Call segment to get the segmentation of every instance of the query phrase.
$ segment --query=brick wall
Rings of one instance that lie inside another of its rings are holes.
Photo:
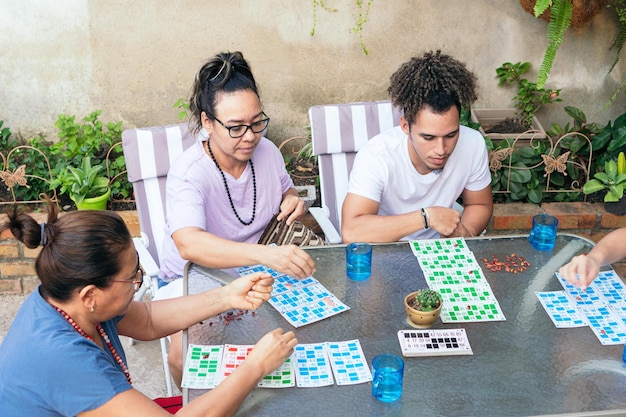
[[[512,204],[499,204],[494,207],[494,214],[487,230],[487,235],[513,235],[518,234],[527,235],[531,227],[532,217],[536,214],[545,213],[555,215],[559,220],[559,232],[584,236],[596,242],[611,231],[620,227],[626,227],[626,216],[616,216],[604,211],[603,203],[548,203],[541,206],[531,204],[516,203]],[[30,292],[38,283],[34,268],[34,261],[40,249],[29,250],[5,231],[0,237],[0,294],[20,294]],[[132,211],[120,212],[134,237],[139,235],[139,226],[136,212]],[[626,275],[626,259],[613,265],[622,278]],[[304,218],[304,223],[315,230],[318,226],[309,215]],[[45,215],[39,214],[33,214],[39,222],[45,221]],[[7,215],[0,215],[0,223],[5,221]]]
[[[37,286],[39,282],[34,269],[34,262],[41,248],[29,249],[20,242],[14,239],[9,231],[5,231],[0,236],[0,294],[25,294],[29,293]],[[136,211],[122,211],[118,213],[122,216],[133,237],[139,236],[139,224]],[[46,220],[46,214],[36,213],[31,215],[40,223]],[[0,214],[0,225],[6,221],[6,214]]]
[[[617,216],[604,211],[604,203],[592,203],[576,202],[574,203],[546,203],[540,206],[532,204],[516,203],[495,205],[492,219],[487,230],[487,235],[505,235],[518,234],[527,235],[531,229],[532,217],[536,214],[547,213],[555,216],[559,219],[558,229],[560,233],[572,234],[582,236],[596,242],[609,233],[617,228],[626,227],[626,216]],[[612,265],[622,278],[626,277],[626,258]]]

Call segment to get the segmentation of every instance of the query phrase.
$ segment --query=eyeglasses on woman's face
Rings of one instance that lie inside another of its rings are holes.
[[[139,256],[137,253],[137,261],[136,272],[124,280],[111,280],[111,282],[133,283],[134,288],[134,292],[138,292],[141,287],[143,283],[143,277],[145,274],[145,272],[140,264],[139,260]]]
[[[265,118],[249,125],[244,124],[231,126],[227,126],[214,115],[212,115],[215,120],[225,128],[227,129],[231,138],[236,139],[243,137],[249,129],[255,134],[262,133],[267,127],[269,123],[270,119],[264,112],[262,114]]]

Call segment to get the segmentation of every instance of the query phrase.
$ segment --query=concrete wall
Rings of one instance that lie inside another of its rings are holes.
[[[29,136],[40,131],[54,138],[54,122],[60,112],[83,117],[96,109],[103,109],[102,120],[123,120],[125,127],[178,123],[172,104],[180,97],[187,96],[197,69],[210,55],[227,50],[241,50],[249,61],[260,85],[265,110],[272,118],[268,136],[278,143],[289,137],[303,134],[308,123],[307,110],[313,104],[385,99],[389,76],[401,63],[428,50],[440,49],[467,63],[479,78],[480,98],[475,107],[511,107],[514,91],[496,85],[495,69],[504,62],[530,61],[537,70],[546,47],[546,23],[525,12],[516,0],[374,0],[362,36],[370,55],[362,53],[358,35],[352,33],[358,11],[355,0],[325,0],[328,5],[337,9],[333,14],[318,7],[315,36],[310,35],[314,20],[312,0],[154,0],[54,0],[3,0],[0,4],[0,57],[0,117],[11,130]],[[626,109],[626,94],[621,94],[618,102],[604,110],[611,95],[626,78],[626,57],[622,57],[618,69],[606,74],[615,54],[608,49],[617,31],[613,13],[605,11],[583,29],[568,32],[559,51],[547,87],[562,88],[563,103],[553,104],[537,115],[545,126],[567,121],[563,105],[579,106],[591,121],[603,123],[614,118]]]

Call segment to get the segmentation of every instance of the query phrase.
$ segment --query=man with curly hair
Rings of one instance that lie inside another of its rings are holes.
[[[405,63],[391,76],[388,90],[393,104],[403,112],[399,126],[373,137],[357,154],[351,174],[348,192],[342,209],[342,236],[344,241],[391,242],[401,240],[479,235],[485,228],[491,218],[493,207],[487,149],[482,135],[477,131],[460,125],[461,108],[468,108],[476,99],[476,77],[460,62],[447,55],[432,51]],[[464,208],[461,212],[453,207],[460,196]]]

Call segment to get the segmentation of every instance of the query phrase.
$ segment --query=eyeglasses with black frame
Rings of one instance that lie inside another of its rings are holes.
[[[218,119],[215,115],[211,114],[215,120],[225,128],[227,129],[231,138],[236,139],[243,137],[249,129],[255,134],[262,133],[267,127],[269,123],[270,119],[263,111],[262,114],[265,118],[249,125],[244,124],[232,126],[228,126]]]
[[[141,287],[143,283],[143,277],[145,274],[145,272],[140,264],[138,253],[137,256],[137,268],[135,273],[124,280],[111,280],[111,282],[133,283],[134,287],[134,292],[138,292]]]

